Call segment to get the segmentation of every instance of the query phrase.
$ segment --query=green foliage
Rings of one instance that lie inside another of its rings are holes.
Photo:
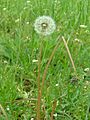
[[[42,104],[41,108],[43,112],[41,114],[43,120],[45,116],[47,120],[50,120],[50,114],[52,110],[52,104],[54,100],[57,100],[57,106],[55,110],[56,117],[54,114],[54,120],[90,120],[90,102],[89,104],[90,98],[90,5],[89,0],[32,0],[28,1],[24,0],[0,0],[0,103],[4,108],[7,114],[9,120],[29,120],[32,118],[36,118],[36,113],[37,91],[38,93],[37,83],[38,67],[37,62],[33,62],[33,60],[38,60],[40,44],[42,40],[43,42],[42,59],[40,76],[42,79],[43,72],[51,54],[57,42],[56,40],[59,35],[64,36],[67,41],[69,47],[74,60],[78,75],[78,82],[74,80],[75,78],[72,66],[62,40],[59,47],[56,52],[50,64],[47,74],[43,91]],[[35,33],[33,26],[35,19],[41,15],[46,15],[50,16],[55,20],[57,27],[55,32],[50,36],[44,38],[40,38],[40,36]],[[0,120],[4,120],[4,116],[0,109]],[[89,68],[89,71],[85,71],[86,68]],[[45,107],[45,112],[43,111],[43,107]],[[85,25],[83,26],[79,25]]]

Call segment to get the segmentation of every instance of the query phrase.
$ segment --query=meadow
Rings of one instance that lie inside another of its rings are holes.
[[[90,120],[90,0],[26,0],[0,0],[0,120],[61,120]],[[43,36],[37,33],[34,26],[35,20],[40,16],[50,16],[55,22],[56,27],[53,33],[49,35]]]

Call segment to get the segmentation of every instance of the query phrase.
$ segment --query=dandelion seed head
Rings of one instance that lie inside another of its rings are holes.
[[[48,16],[42,16],[38,17],[35,21],[34,26],[35,31],[39,34],[46,36],[52,34],[54,31],[56,27],[55,21],[50,17]]]

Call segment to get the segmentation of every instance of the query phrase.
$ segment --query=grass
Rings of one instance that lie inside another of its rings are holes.
[[[43,86],[42,92],[40,108],[40,114],[41,120],[54,120],[52,119],[59,120],[90,120],[90,102],[89,104],[90,98],[90,38],[90,4],[89,0],[46,0],[40,1],[42,0],[30,0],[30,2],[25,0],[0,0],[0,107],[0,120],[6,120],[4,119],[13,120],[31,120],[32,118],[35,120],[37,116],[38,89],[38,84],[40,84],[40,90]],[[34,30],[33,24],[36,18],[41,15],[49,15],[55,20],[57,28],[53,34],[42,39],[40,37]],[[78,80],[76,78],[76,74],[75,73],[62,39],[63,35],[65,39],[73,59],[75,66],[77,72]],[[41,41],[43,42],[40,68],[40,73],[38,73],[39,69],[38,63],[32,60],[38,60],[39,58]],[[54,55],[50,61],[50,58],[51,55],[54,50],[54,48],[57,44],[57,39],[60,35],[60,44],[56,50]],[[40,81],[37,85],[37,78],[39,74]],[[44,79],[44,83],[42,86],[42,77]],[[88,71],[84,70],[89,67]],[[47,73],[44,74],[46,68]],[[50,62],[48,66],[49,59]]]

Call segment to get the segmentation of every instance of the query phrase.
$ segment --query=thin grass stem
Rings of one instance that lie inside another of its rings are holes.
[[[6,113],[4,109],[0,103],[0,108],[2,112],[5,117],[6,120],[8,120],[7,114]]]
[[[62,39],[64,43],[66,49],[70,59],[74,72],[76,73],[76,68],[71,54],[68,46],[66,41],[64,37],[62,35]]]
[[[44,73],[43,73],[43,77],[42,77],[41,95],[42,95],[42,91],[44,86],[44,82],[45,82],[46,76],[47,75],[48,68],[50,64],[53,57],[58,47],[60,42],[59,38],[60,39],[60,36],[57,38],[57,40],[58,41],[52,52],[50,57],[49,57],[49,60],[45,68]],[[59,40],[59,41],[58,40]]]
[[[57,102],[58,101],[54,100],[52,108],[51,116],[50,120],[53,120],[53,117],[55,110]]]

